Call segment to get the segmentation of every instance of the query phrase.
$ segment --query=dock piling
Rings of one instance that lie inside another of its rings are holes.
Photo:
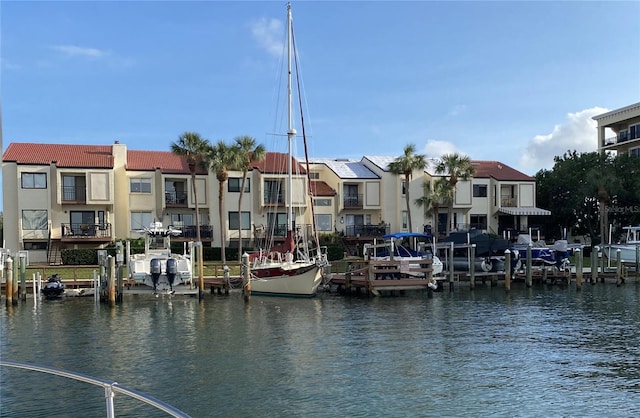
[[[526,252],[526,287],[530,288],[531,286],[532,288],[532,278],[533,274],[532,267],[532,246],[528,244]]]
[[[576,288],[579,292],[582,288],[583,272],[583,255],[582,251],[579,248],[575,250],[576,268]]]
[[[475,260],[476,244],[472,244],[470,248],[469,249],[469,260],[470,284],[470,288],[473,290],[475,287]]]
[[[9,306],[13,305],[13,260],[11,257],[7,257],[6,264],[7,271],[6,280],[6,305]]]
[[[616,253],[616,284],[619,288],[623,282],[623,279],[622,274],[623,266],[621,260],[621,250],[617,248]]]
[[[505,290],[507,293],[510,292],[511,288],[511,269],[512,271],[511,264],[511,251],[507,249],[504,254],[505,254]]]

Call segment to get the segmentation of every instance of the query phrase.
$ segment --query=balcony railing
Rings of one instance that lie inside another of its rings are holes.
[[[273,206],[282,206],[284,205],[284,201],[282,193],[276,194],[265,193],[264,196],[264,205]]]
[[[178,192],[174,191],[172,192],[165,192],[165,203],[167,207],[187,207],[187,192]]]
[[[193,240],[197,239],[197,229],[195,225],[182,226],[184,227],[179,228],[182,232],[182,234],[175,237],[173,239]],[[200,225],[200,236],[201,240],[213,240],[213,228],[209,225]]]
[[[82,204],[86,203],[86,190],[84,189],[78,188],[74,186],[62,186],[62,201],[66,203],[75,203]]]
[[[512,197],[509,195],[503,195],[501,198],[501,207],[517,207],[517,197]]]
[[[83,223],[61,223],[62,239],[85,239],[89,238],[106,239],[112,239],[112,229],[110,223],[95,224]]]
[[[343,198],[343,204],[344,208],[362,208],[363,206],[363,197],[362,193],[357,195],[345,195]]]
[[[347,225],[345,228],[345,237],[381,237],[384,235],[389,233],[389,227],[388,223],[383,225]]]

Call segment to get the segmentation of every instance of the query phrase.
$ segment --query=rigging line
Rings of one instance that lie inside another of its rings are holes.
[[[302,96],[300,88],[300,74],[297,50],[295,40],[295,33],[292,27],[292,38],[296,75],[296,84],[298,92],[298,100],[301,122],[302,134],[306,167],[306,173],[308,192],[311,202],[310,206],[311,212],[312,231],[316,247],[316,251],[319,251],[320,247],[316,221],[315,210],[313,202],[313,192],[311,188],[311,181],[309,161],[307,140],[306,139],[306,133],[304,119],[304,114],[302,104]]]

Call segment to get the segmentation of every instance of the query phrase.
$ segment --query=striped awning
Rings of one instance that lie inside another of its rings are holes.
[[[551,215],[551,211],[540,208],[534,207],[499,207],[499,212],[510,215],[518,216],[522,216],[526,215],[531,216],[537,216],[541,215],[545,216]]]

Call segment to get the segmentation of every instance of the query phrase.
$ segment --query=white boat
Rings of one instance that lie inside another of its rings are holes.
[[[181,234],[180,230],[170,227],[165,229],[161,222],[152,222],[150,226],[143,230],[145,241],[145,254],[132,254],[129,261],[130,279],[135,283],[141,284],[152,288],[154,294],[161,292],[174,292],[176,287],[182,285],[191,285],[192,277],[192,266],[190,258],[185,254],[171,254],[170,238]]]
[[[292,162],[292,142],[297,133],[293,125],[292,110],[292,59],[295,53],[293,49],[291,4],[287,4],[287,48],[288,80],[287,84],[288,100],[288,124],[287,133],[288,143],[287,182],[286,191],[288,196],[286,200],[287,208],[287,229],[284,243],[276,247],[261,250],[257,253],[252,254],[251,276],[250,289],[251,293],[288,296],[312,297],[316,295],[317,290],[323,279],[323,268],[328,265],[326,253],[319,245],[316,228],[312,228],[313,236],[310,243],[316,247],[311,251],[308,238],[301,227],[294,231],[294,221],[292,203],[293,199]]]
[[[420,268],[420,262],[431,259],[432,276],[438,276],[442,274],[443,268],[443,264],[439,258],[434,254],[433,247],[433,236],[425,234],[405,232],[383,235],[384,243],[380,244],[374,243],[373,245],[365,244],[363,250],[369,259],[374,260],[387,261],[393,259],[408,263],[410,268]],[[416,273],[413,275],[420,275]]]
[[[603,255],[612,261],[617,261],[617,252],[619,249],[622,263],[636,263],[637,257],[637,250],[640,245],[640,226],[628,226],[623,228],[626,232],[626,237],[624,242],[615,244],[607,244],[600,247]]]

